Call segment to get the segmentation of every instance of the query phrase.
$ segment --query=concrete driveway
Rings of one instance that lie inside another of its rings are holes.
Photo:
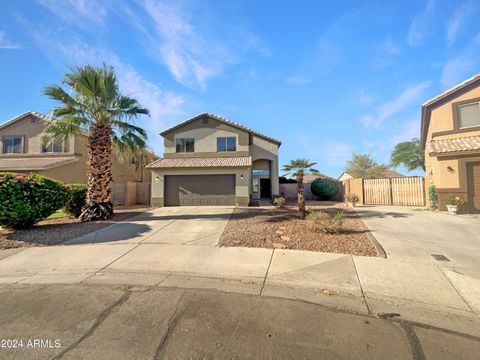
[[[82,237],[66,242],[67,245],[96,243],[135,244],[161,244],[206,245],[213,246],[217,244],[230,217],[234,207],[225,207],[213,206],[211,207],[167,207],[154,209],[150,212],[86,235]]]
[[[480,215],[453,215],[441,212],[434,212],[406,207],[368,206],[357,207],[356,211],[387,253],[388,258],[395,260],[402,260],[433,264],[446,267],[454,267],[470,269],[480,272]],[[449,261],[438,261],[431,254],[446,256]]]

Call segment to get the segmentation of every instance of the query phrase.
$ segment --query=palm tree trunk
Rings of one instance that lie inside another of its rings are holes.
[[[105,220],[113,217],[113,205],[111,199],[112,165],[112,141],[111,143],[112,130],[110,126],[103,126],[93,125],[91,129],[88,141],[90,163],[89,161],[88,186],[86,204],[79,218],[82,221]]]
[[[305,209],[304,184],[303,186],[303,175],[304,174],[301,173],[297,174],[297,196],[299,211],[301,218],[301,219],[305,219],[306,214]]]

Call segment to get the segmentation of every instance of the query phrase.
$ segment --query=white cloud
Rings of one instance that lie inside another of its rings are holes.
[[[319,143],[317,137],[305,134],[296,134],[296,141],[299,143],[303,156],[312,161],[318,161],[318,168],[325,165],[333,167],[343,166],[347,160],[351,157],[353,150],[352,146],[348,143],[337,141],[328,141]]]
[[[326,160],[327,165],[332,166],[338,166],[341,164],[345,164],[347,160],[351,158],[353,151],[350,144],[341,142],[331,142],[326,144],[326,148],[324,153],[325,155],[324,159]]]
[[[476,61],[472,58],[465,55],[463,55],[456,58],[450,60],[446,62],[443,68],[441,76],[441,82],[443,87],[446,88],[450,87],[468,78],[475,69],[476,65]]]
[[[164,90],[161,86],[146,79],[131,65],[123,61],[114,53],[106,49],[93,46],[83,41],[73,33],[54,31],[50,29],[33,27],[29,23],[23,22],[29,28],[34,40],[50,59],[63,67],[65,63],[72,66],[89,64],[98,65],[105,63],[114,67],[121,91],[125,94],[138,100],[140,104],[150,110],[150,118],[144,118],[139,120],[140,125],[156,134],[162,129],[175,122],[179,121],[183,114],[183,106],[185,102],[182,96],[172,92]],[[161,151],[161,145],[157,140],[153,145],[157,151]]]
[[[426,89],[431,85],[431,81],[425,81],[420,83],[408,86],[396,98],[391,101],[387,102],[376,108],[376,115],[367,115],[361,118],[360,121],[364,126],[366,128],[378,128],[385,120],[398,113],[417,101]]]
[[[420,138],[420,125],[421,121],[420,118],[416,118],[406,121],[402,121],[396,128],[395,134],[391,138],[391,143],[394,145],[399,144],[397,143],[408,141],[414,138]]]
[[[18,49],[22,47],[18,44],[11,42],[7,37],[7,35],[5,31],[0,31],[0,49]]]
[[[371,103],[374,99],[374,97],[370,95],[368,95],[362,88],[355,97],[357,102],[362,105],[367,105]]]
[[[409,33],[407,38],[407,42],[409,46],[413,47],[422,45],[427,37],[430,33],[432,29],[433,23],[435,19],[435,14],[436,0],[428,0],[425,6],[422,11],[417,14],[413,19],[410,26]]]
[[[295,85],[304,85],[312,82],[312,80],[298,75],[293,75],[291,76],[290,76],[285,80],[288,84]]]
[[[447,40],[449,45],[453,44],[456,41],[461,30],[466,21],[468,21],[471,16],[475,12],[476,8],[472,1],[467,1],[455,10],[452,18],[447,25]]]
[[[137,18],[127,19],[141,31],[148,40],[148,51],[153,52],[156,59],[160,58],[177,82],[189,87],[198,87],[205,89],[209,80],[223,72],[228,66],[241,62],[242,55],[254,52],[265,57],[270,57],[271,53],[261,39],[252,33],[244,26],[240,27],[235,24],[223,23],[221,28],[216,24],[222,20],[212,19],[200,12],[193,13],[193,9],[184,6],[183,2],[144,0],[141,5],[146,15],[146,21],[141,21]]]
[[[104,20],[107,16],[106,1],[90,0],[38,0],[40,4],[44,6],[63,21],[70,24],[74,24],[78,26],[87,27],[91,25],[84,21],[86,20],[98,24],[103,24]]]
[[[380,45],[381,50],[386,53],[390,55],[395,55],[400,53],[400,46],[394,42],[391,38],[387,38],[387,39],[383,41]]]

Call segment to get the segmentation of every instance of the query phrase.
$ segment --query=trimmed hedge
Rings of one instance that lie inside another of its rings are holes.
[[[327,179],[319,178],[314,180],[311,184],[311,190],[314,195],[318,197],[322,200],[331,200],[335,198],[339,192],[339,188],[337,182]]]
[[[44,177],[34,173],[26,174],[9,173],[5,172],[0,173],[0,225],[18,229],[22,229],[30,227],[39,221],[46,218],[65,205],[67,198],[67,194],[63,184],[52,179]]]
[[[82,210],[86,203],[86,195],[88,186],[85,184],[70,184],[66,186],[68,198],[65,207],[66,212],[73,216],[78,218],[81,214]]]

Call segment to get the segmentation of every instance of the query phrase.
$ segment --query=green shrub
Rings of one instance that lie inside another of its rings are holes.
[[[27,174],[5,173],[0,173],[0,225],[17,229],[21,229],[30,227],[39,221],[46,218],[56,211],[64,206],[67,199],[66,191],[63,184],[52,179],[44,177],[33,173]]]
[[[86,195],[88,186],[85,184],[70,184],[66,186],[68,197],[65,207],[66,212],[73,216],[78,218],[81,214],[82,210],[86,203]]]
[[[284,177],[286,176],[282,176],[280,177],[279,178],[279,183],[281,184],[296,183],[298,182],[294,179]]]
[[[438,193],[435,185],[434,184],[430,184],[428,192],[430,204],[431,209],[433,210],[437,209],[438,205]]]
[[[310,185],[312,193],[316,196],[322,200],[331,200],[335,198],[339,192],[339,188],[337,182],[327,179],[320,178],[314,180]]]

